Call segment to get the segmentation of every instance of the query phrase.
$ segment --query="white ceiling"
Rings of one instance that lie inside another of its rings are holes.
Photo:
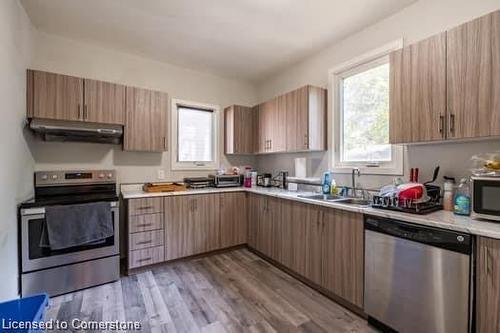
[[[176,65],[227,77],[256,81],[271,75],[337,41],[404,8],[416,0],[20,0],[35,26],[42,31],[84,41],[103,45]]]

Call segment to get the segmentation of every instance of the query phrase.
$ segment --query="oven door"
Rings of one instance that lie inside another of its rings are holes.
[[[472,213],[473,217],[500,221],[500,179],[482,178],[473,178],[472,185],[473,183],[473,196]]]
[[[45,247],[40,247],[40,240],[45,220],[45,208],[30,208],[21,210],[21,248],[22,272],[24,273],[32,271],[90,260],[119,254],[119,213],[118,202],[110,202],[113,218],[114,234],[101,242],[87,245],[73,247],[62,250],[55,251]]]

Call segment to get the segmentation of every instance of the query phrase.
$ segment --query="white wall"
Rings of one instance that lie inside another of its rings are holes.
[[[261,81],[257,88],[259,101],[263,101],[276,95],[289,91],[306,84],[311,84],[324,87],[328,86],[328,70],[351,59],[399,38],[403,37],[406,44],[420,40],[500,8],[500,2],[496,0],[483,0],[479,1],[463,0],[420,0],[396,14],[349,37],[329,47],[317,54],[291,67],[279,74]],[[421,146],[409,146],[406,158],[405,171],[412,167],[420,167],[421,172],[424,179],[430,176],[435,165],[441,165],[442,169],[441,175],[447,174],[459,177],[468,174],[470,156],[477,153],[500,150],[500,140],[485,142],[436,144]],[[260,170],[271,170],[286,169],[294,174],[294,157],[309,157],[311,166],[308,176],[318,176],[329,167],[329,153],[313,153],[311,154],[296,154],[270,155],[259,158],[258,165]],[[392,177],[372,176],[362,176],[360,180],[366,187],[377,187],[391,181]],[[336,177],[343,183],[350,182],[350,177],[340,175]]]
[[[0,5],[0,95],[2,120],[0,124],[0,154],[2,158],[0,164],[0,301],[16,297],[18,289],[17,280],[18,265],[17,242],[17,204],[31,196],[34,162],[23,136],[23,131],[26,108],[25,88],[26,68],[30,62],[32,39],[32,26],[24,10],[16,0],[2,0]]]
[[[221,109],[231,104],[256,105],[256,87],[249,83],[227,79],[178,67],[95,45],[37,32],[32,68],[135,86],[160,90],[169,93],[170,97],[205,103],[220,105]],[[30,139],[30,147],[36,163],[36,170],[87,168],[111,168],[117,170],[118,179],[120,183],[155,181],[159,168],[166,172],[166,179],[178,180],[187,175],[207,174],[207,172],[173,172],[170,168],[170,153],[143,153],[123,152],[119,146],[81,143],[53,143]],[[255,165],[254,157],[240,157],[226,158],[222,156],[221,163],[227,166],[248,164]],[[220,135],[220,151],[223,151],[223,135]],[[221,116],[221,132],[223,117]]]

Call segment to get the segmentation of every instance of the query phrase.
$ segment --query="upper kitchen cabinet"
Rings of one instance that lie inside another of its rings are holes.
[[[125,87],[121,85],[111,83],[40,71],[28,70],[27,78],[28,86],[28,109],[27,116],[30,118],[48,119],[70,121],[81,121],[105,124],[109,124],[124,125],[125,99]]]
[[[286,116],[286,152],[303,151],[320,151],[326,149],[326,114],[327,110],[326,105],[327,98],[325,89],[308,85],[288,93],[279,97],[282,102],[279,106],[285,108],[284,112]]]
[[[284,108],[279,108],[280,101],[279,98],[274,98],[261,104],[258,106],[257,125],[257,153],[270,153],[283,152],[286,150],[286,146],[285,118]]]
[[[85,121],[99,123],[125,125],[125,86],[107,82],[85,79],[84,84],[85,89],[84,100],[85,101],[84,105],[83,116]]]
[[[390,142],[394,144],[440,140],[445,139],[446,95],[446,33],[445,32],[391,53],[390,60]]]
[[[500,10],[447,31],[447,57],[448,127],[447,131],[450,138],[468,138],[494,136],[500,135]]]
[[[133,151],[163,152],[167,150],[167,126],[168,96],[166,93],[138,88],[126,87],[126,109],[124,139],[124,150]]]
[[[27,89],[28,97],[28,109],[27,116],[31,118],[54,119],[58,120],[79,121],[84,121],[84,80],[80,78],[52,73],[28,70],[28,85]]]
[[[255,150],[255,142],[256,134],[255,136],[256,117],[257,115],[254,109],[245,106],[233,105],[224,109],[225,135],[225,154],[253,154]]]

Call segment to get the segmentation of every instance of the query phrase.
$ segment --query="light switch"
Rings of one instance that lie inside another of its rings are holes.
[[[157,171],[157,176],[158,180],[164,180],[165,178],[165,171],[161,169]]]

